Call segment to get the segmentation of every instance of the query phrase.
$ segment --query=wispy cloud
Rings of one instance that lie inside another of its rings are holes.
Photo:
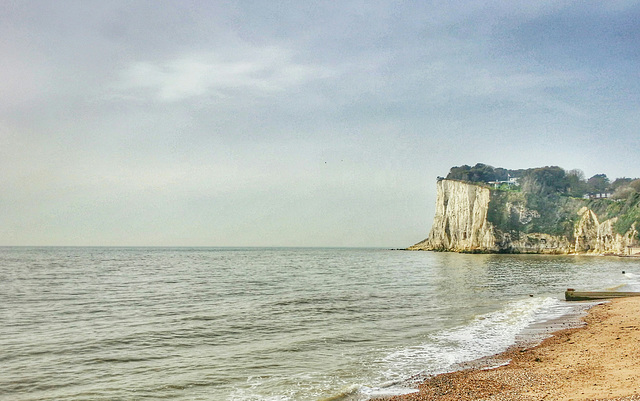
[[[0,43],[0,159],[3,212],[0,216],[0,244],[166,244],[184,232],[198,245],[263,244],[266,237],[274,244],[405,246],[424,237],[436,195],[430,180],[453,165],[480,162],[517,169],[551,164],[584,169],[587,175],[605,172],[611,177],[640,175],[637,159],[640,92],[637,73],[640,11],[639,1],[577,2],[569,0],[454,2],[363,1],[329,2],[196,2],[116,0],[108,2],[80,2],[71,8],[64,2],[12,2],[0,12],[0,36],[12,39]]]
[[[125,93],[129,96],[150,96],[155,100],[170,102],[201,96],[230,97],[239,92],[249,92],[254,95],[264,95],[285,90],[293,86],[299,85],[311,80],[325,77],[331,74],[330,70],[324,67],[295,62],[288,50],[271,46],[263,48],[247,49],[240,54],[226,55],[215,53],[190,54],[159,62],[139,61],[132,64],[123,71],[119,87],[121,94]]]

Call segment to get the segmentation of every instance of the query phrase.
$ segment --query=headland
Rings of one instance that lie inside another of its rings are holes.
[[[640,179],[618,179],[610,183],[598,174],[585,181],[571,172],[567,172],[559,167],[547,167],[523,170],[507,170],[479,164],[473,167],[465,166],[452,168],[447,178],[438,177],[435,216],[428,238],[408,248],[414,250],[448,251],[474,253],[523,253],[578,254],[632,256],[640,254]],[[509,179],[500,181],[503,174]]]

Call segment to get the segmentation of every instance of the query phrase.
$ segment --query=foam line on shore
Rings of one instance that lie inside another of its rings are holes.
[[[506,400],[538,400],[542,399],[565,400],[640,400],[640,377],[636,374],[640,369],[640,360],[636,357],[640,352],[640,316],[636,313],[640,306],[640,298],[623,298],[612,301],[580,304],[588,312],[581,327],[566,329],[567,324],[559,326],[557,321],[546,327],[561,328],[539,344],[529,348],[512,347],[495,358],[511,361],[498,368],[485,370],[474,367],[464,370],[438,375],[427,379],[420,386],[420,392],[407,397],[401,396],[391,397],[394,401],[453,400],[497,399]]]
[[[534,297],[513,302],[507,305],[501,310],[477,317],[469,324],[434,336],[434,342],[423,346],[400,350],[388,356],[387,361],[397,369],[404,359],[414,364],[417,357],[426,369],[409,377],[391,379],[392,385],[375,388],[362,387],[357,395],[351,393],[352,399],[384,400],[393,396],[415,392],[418,384],[429,378],[439,374],[469,369],[491,369],[509,363],[502,355],[513,347],[524,348],[533,347],[559,330],[578,327],[584,324],[582,320],[587,310],[597,302],[570,303],[553,298]]]

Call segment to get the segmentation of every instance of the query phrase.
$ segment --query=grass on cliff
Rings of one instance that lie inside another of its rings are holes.
[[[635,228],[640,228],[640,193],[635,192],[627,198],[622,200],[613,200],[605,199],[589,201],[587,206],[595,212],[601,222],[607,219],[618,217],[618,220],[614,223],[614,228],[616,232],[622,235],[629,231],[635,223]]]
[[[584,199],[563,196],[556,194],[536,194],[513,191],[493,191],[489,205],[488,220],[496,226],[499,230],[510,233],[517,238],[520,233],[545,233],[557,236],[565,236],[569,239],[573,239],[574,228],[579,218],[577,211],[586,204]]]

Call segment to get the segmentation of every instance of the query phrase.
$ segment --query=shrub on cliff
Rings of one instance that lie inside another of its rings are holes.
[[[480,163],[478,163],[472,167],[467,165],[452,167],[447,175],[446,179],[458,180],[476,183],[476,182],[485,183],[496,180],[496,170],[491,166]]]
[[[620,201],[628,199],[637,193],[640,193],[640,179],[620,178],[615,180],[613,184],[611,184],[611,190],[613,190],[612,199]]]
[[[620,234],[622,235],[629,231],[635,223],[636,228],[640,228],[640,193],[634,191],[625,200],[615,201],[593,201],[592,203],[594,207],[600,206],[600,213],[596,212],[599,218],[607,219],[615,217],[619,217],[614,225],[614,229]]]
[[[546,167],[530,169],[525,171],[521,179],[521,186],[523,191],[529,193],[534,194],[547,195],[559,193],[563,194],[566,193],[569,186],[569,182],[565,170],[557,166],[548,166]]]
[[[562,196],[558,194],[518,192],[492,191],[487,218],[496,228],[503,232],[508,232],[513,238],[517,239],[521,233],[543,233],[560,236],[564,236],[573,240],[573,229],[579,217],[576,212],[586,201],[581,199]]]
[[[609,188],[610,182],[606,174],[596,174],[587,180],[588,188],[590,192],[599,193],[603,193],[610,189]]]
[[[464,181],[474,183],[507,183],[498,188],[512,190],[520,187],[524,192],[538,194],[552,194],[557,193],[580,197],[587,191],[587,183],[584,179],[584,174],[578,170],[567,172],[559,166],[548,166],[536,168],[513,170],[493,167],[482,163],[478,163],[472,167],[468,165],[451,167],[446,179]],[[520,179],[517,186],[509,180],[514,178]]]

